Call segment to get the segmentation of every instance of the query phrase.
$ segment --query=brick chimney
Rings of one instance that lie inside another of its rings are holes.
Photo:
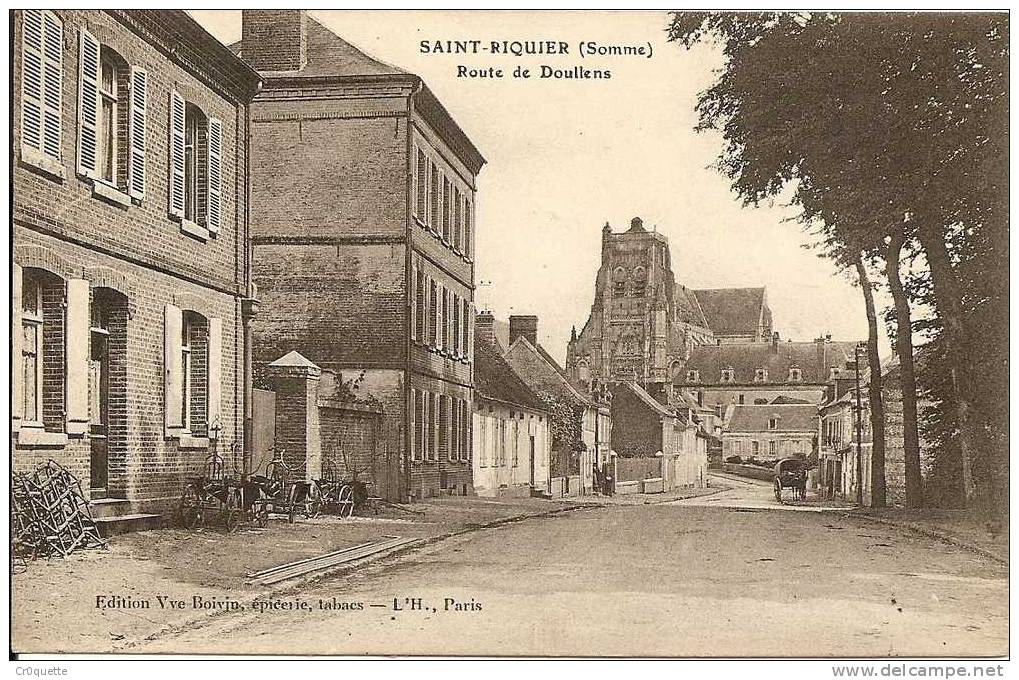
[[[476,339],[484,342],[490,346],[495,346],[496,340],[494,325],[494,316],[491,311],[484,310],[476,314],[475,323],[475,335]]]
[[[307,34],[308,18],[306,10],[291,10],[242,10],[242,43],[241,56],[255,71],[299,71],[307,64]]]
[[[533,345],[537,347],[537,331],[538,317],[529,315],[512,315],[509,317],[510,329],[510,336],[509,341],[511,345],[516,339],[522,335]]]

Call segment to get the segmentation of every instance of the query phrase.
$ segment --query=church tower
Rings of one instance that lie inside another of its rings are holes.
[[[607,222],[602,231],[602,258],[596,280],[594,301],[589,319],[579,334],[571,338],[567,350],[567,369],[572,379],[588,384],[635,380],[649,387],[671,381],[672,373],[682,361],[687,341],[712,342],[712,334],[692,292],[675,282],[668,241],[664,235],[646,229],[640,217],[634,217],[625,233],[614,233]]]

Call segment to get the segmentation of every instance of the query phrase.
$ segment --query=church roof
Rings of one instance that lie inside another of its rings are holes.
[[[765,288],[738,288],[697,290],[693,291],[707,322],[707,326],[717,335],[733,335],[756,334],[762,319],[762,309],[767,309],[765,299]],[[770,319],[770,312],[768,312],[766,321]]]
[[[769,374],[763,384],[788,384],[789,368],[795,367],[801,370],[801,382],[807,384],[820,384],[827,383],[831,366],[845,367],[847,361],[853,361],[855,342],[814,341],[810,342],[761,342],[714,345],[696,345],[691,348],[690,356],[685,365],[685,371],[698,370],[698,380],[687,382],[685,372],[676,377],[676,384],[720,384],[722,369],[732,368],[734,373],[733,380],[734,384],[753,384],[757,369],[766,368]]]
[[[475,388],[482,397],[527,408],[545,410],[545,405],[538,397],[523,381],[506,361],[485,341],[475,338]]]
[[[726,432],[800,432],[817,430],[818,408],[812,404],[764,404],[762,405],[733,405],[734,410],[726,428]],[[770,428],[771,418],[776,418],[776,428]]]
[[[676,307],[678,320],[704,328],[712,328],[707,320],[700,304],[697,296],[693,290],[678,284],[674,288],[674,303]]]

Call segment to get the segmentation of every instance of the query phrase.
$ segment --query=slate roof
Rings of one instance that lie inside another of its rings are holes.
[[[674,288],[673,293],[673,300],[676,307],[678,320],[704,328],[711,328],[697,297],[694,291],[682,285],[677,284]]]
[[[716,385],[721,383],[721,372],[723,368],[733,367],[735,384],[754,384],[755,369],[764,368],[768,369],[768,379],[763,384],[788,384],[789,367],[797,366],[801,372],[801,384],[822,384],[827,382],[831,366],[837,366],[843,369],[847,361],[852,361],[855,343],[830,341],[825,344],[823,360],[818,342],[779,342],[773,350],[772,342],[764,342],[712,345],[694,345],[684,370],[677,376],[676,384],[695,385]],[[690,370],[698,370],[700,380],[687,382],[685,373]]]
[[[523,381],[506,361],[487,343],[476,338],[475,343],[475,389],[482,397],[537,410],[546,410],[545,405],[534,392]]]
[[[762,405],[733,405],[734,410],[726,428],[726,432],[774,432],[817,431],[818,408],[811,404],[764,404]],[[769,420],[774,417],[778,417],[777,427],[773,430],[769,428]]]
[[[708,327],[718,335],[733,335],[756,334],[762,318],[762,308],[765,308],[765,288],[738,288],[694,290],[693,292],[706,320]],[[770,312],[767,317],[770,321]]]

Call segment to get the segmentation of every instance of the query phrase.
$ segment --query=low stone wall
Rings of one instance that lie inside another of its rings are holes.
[[[768,481],[773,481],[775,478],[774,469],[729,463],[725,463],[723,467],[724,471],[733,474],[750,478]]]

